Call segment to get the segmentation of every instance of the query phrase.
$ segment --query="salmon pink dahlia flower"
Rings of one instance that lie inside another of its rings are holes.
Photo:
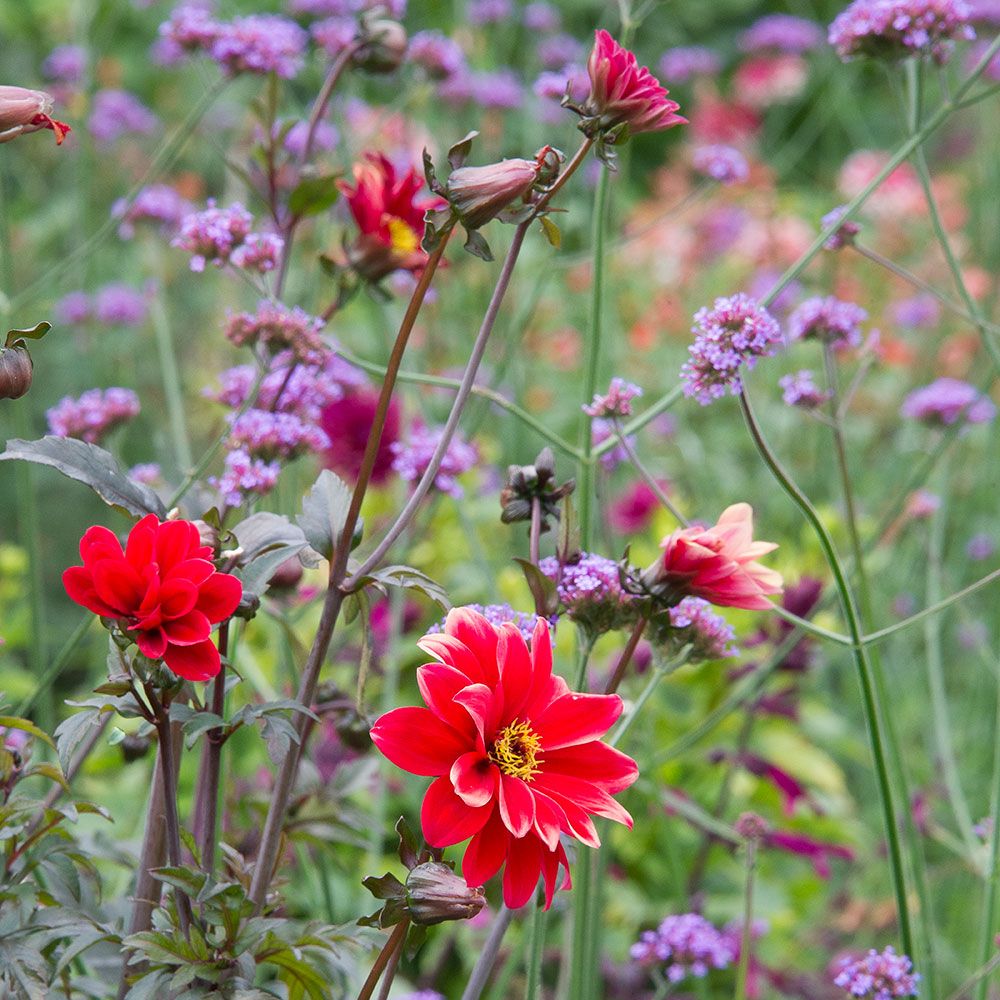
[[[676,113],[680,106],[668,97],[668,92],[646,67],[640,67],[634,54],[617,43],[604,29],[595,32],[595,42],[587,64],[591,87],[590,94],[580,111],[583,119],[579,126],[591,138],[620,126],[626,126],[629,134],[663,130],[688,121]]]
[[[131,530],[124,550],[114,533],[101,525],[88,528],[79,544],[83,565],[70,567],[63,573],[63,584],[71,600],[104,618],[115,621],[122,634],[135,640],[141,653],[152,660],[163,660],[176,675],[191,681],[205,681],[220,673],[220,655],[210,636],[212,626],[233,616],[242,596],[242,583],[234,576],[216,571],[211,547],[203,545],[196,524],[183,520],[160,522],[154,513],[142,518]]]
[[[536,624],[529,647],[515,624],[496,626],[468,607],[450,611],[442,634],[426,635],[418,645],[437,660],[418,669],[417,682],[427,707],[403,707],[382,715],[371,731],[372,739],[386,757],[408,772],[436,778],[424,797],[421,820],[424,836],[431,846],[443,848],[471,838],[463,859],[463,874],[470,885],[482,885],[503,867],[503,898],[509,908],[521,907],[531,899],[540,877],[544,878],[547,908],[557,887],[569,888],[568,860],[559,835],[566,834],[593,848],[600,844],[591,816],[601,816],[632,826],[631,816],[611,796],[633,784],[639,772],[633,759],[599,740],[619,717],[623,705],[617,696],[571,693],[564,679],[552,673],[551,635],[544,620]]]
[[[782,590],[782,575],[756,562],[757,558],[777,548],[777,544],[753,540],[752,509],[749,504],[739,503],[729,507],[722,513],[717,524],[710,528],[693,527],[677,530],[663,541],[664,554],[659,570],[659,580],[685,596],[700,597],[718,606],[743,608],[749,610],[766,610],[772,606],[766,595],[780,594]]]

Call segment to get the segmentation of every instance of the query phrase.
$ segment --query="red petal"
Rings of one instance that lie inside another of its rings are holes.
[[[538,787],[538,791],[548,795],[564,812],[567,824],[564,831],[586,845],[595,848],[600,847],[600,840],[593,822],[587,812],[574,801],[566,798],[551,788]],[[537,777],[534,784],[538,784]]]
[[[156,533],[159,521],[155,514],[150,514],[139,521],[132,529],[128,537],[125,550],[125,558],[138,572],[145,567],[154,561],[154,552]]]
[[[198,590],[193,584],[185,580],[172,579],[164,582],[160,590],[158,603],[164,618],[180,618],[187,614],[194,609],[198,599]]]
[[[208,617],[210,622],[217,623],[228,619],[235,611],[242,597],[242,584],[234,575],[216,572],[200,585],[196,608]]]
[[[493,798],[497,784],[497,769],[485,754],[477,752],[469,752],[458,758],[452,766],[449,776],[456,793],[468,806],[475,807],[483,806]]]
[[[500,665],[500,681],[504,695],[504,720],[514,720],[530,694],[532,677],[532,663],[526,643],[518,628],[511,624],[505,624],[500,627],[500,632],[497,647],[497,660]]]
[[[545,901],[544,910],[550,908],[556,888],[567,889],[571,888],[571,881],[568,860],[563,847],[560,843],[556,849],[543,855],[543,873],[545,881]],[[560,887],[556,885],[560,866],[563,867],[565,873]]]
[[[200,549],[200,538],[197,528],[188,521],[175,520],[161,523],[157,530],[155,542],[155,557],[163,575],[192,554],[192,550]]]
[[[495,731],[502,713],[503,695],[501,690],[493,691],[484,684],[472,684],[464,688],[454,696],[454,701],[465,709],[475,724],[480,736],[485,742]]]
[[[119,613],[125,614],[139,607],[142,601],[145,591],[142,580],[134,568],[122,559],[100,559],[92,564],[91,570],[94,587],[100,599],[110,606],[118,609]]]
[[[603,735],[620,716],[622,709],[621,699],[616,695],[606,695],[571,693],[558,698],[535,719],[535,727],[541,738],[543,749],[548,750],[589,742]]]
[[[492,804],[476,808],[469,807],[456,795],[448,778],[443,776],[432,782],[425,795],[421,811],[421,823],[425,838],[432,847],[445,847],[464,841],[480,831],[488,820],[492,811]]]
[[[627,755],[603,742],[594,741],[563,749],[546,751],[544,759],[545,774],[562,774],[587,780],[613,794],[630,786],[638,776],[638,768],[635,761]]]
[[[621,805],[606,792],[587,781],[558,774],[543,773],[536,776],[535,782],[541,790],[557,798],[560,803],[569,800],[590,814],[601,816],[621,823],[631,830],[633,824],[631,816]]]
[[[189,558],[175,565],[169,572],[169,579],[182,579],[196,586],[200,586],[216,572],[214,564],[210,560]]]
[[[193,611],[179,619],[164,621],[162,627],[170,643],[177,645],[191,645],[205,641],[211,633],[211,624],[206,616],[198,611]]]
[[[220,655],[214,643],[209,639],[197,644],[184,646],[169,645],[164,656],[167,666],[178,676],[191,681],[206,681],[217,675],[221,667]]]
[[[506,857],[511,836],[504,825],[498,808],[494,808],[488,820],[481,830],[473,836],[466,850],[462,863],[463,875],[470,886],[480,886],[484,884],[498,872]]]
[[[446,775],[457,758],[470,749],[468,741],[459,733],[427,709],[419,707],[404,707],[389,712],[379,718],[371,731],[372,740],[384,755],[397,766],[411,773],[428,776]]]
[[[485,680],[491,685],[496,683],[498,675],[496,650],[498,638],[497,631],[491,623],[480,614],[468,608],[457,608],[450,611],[445,622],[445,633],[461,640],[472,652],[478,660],[485,676]]]
[[[424,651],[463,673],[467,678],[466,683],[478,683],[486,681],[487,677],[478,659],[464,643],[452,636],[443,634],[433,634],[423,638],[416,644]]]
[[[74,566],[66,569],[62,576],[63,585],[71,600],[98,615],[106,617],[117,617],[119,612],[100,599],[94,587],[90,572],[84,566]]]
[[[148,629],[129,629],[135,632],[137,645],[144,656],[156,660],[163,658],[168,646],[166,635],[160,627]]]
[[[511,775],[501,774],[499,794],[500,813],[506,826],[516,838],[523,838],[530,831],[535,819],[535,806],[534,797],[527,784],[521,779]]]
[[[529,836],[511,841],[509,848],[503,880],[503,899],[508,908],[515,909],[522,907],[530,901],[534,893],[541,875],[544,849],[538,837]]]
[[[475,725],[466,709],[454,702],[454,696],[470,683],[468,677],[458,669],[442,663],[434,663],[419,667],[416,672],[418,687],[425,702],[434,714],[462,733],[467,733],[471,742],[475,737]]]
[[[535,816],[534,829],[550,851],[554,850],[559,843],[559,835],[562,830],[568,830],[569,826],[565,812],[556,801],[536,788],[532,788],[532,792],[535,802]]]
[[[103,526],[92,526],[82,536],[79,548],[81,558],[85,565],[99,559],[112,558],[122,558],[122,548],[115,534]]]

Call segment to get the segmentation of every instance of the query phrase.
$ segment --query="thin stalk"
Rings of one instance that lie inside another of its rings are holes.
[[[89,612],[76,627],[45,671],[39,674],[34,690],[19,704],[14,713],[21,717],[26,717],[33,707],[36,701],[58,678],[67,665],[73,653],[97,617]]]
[[[882,714],[879,708],[871,663],[863,643],[862,629],[853,594],[828,531],[808,499],[790,477],[768,445],[757,422],[745,390],[739,397],[747,426],[755,445],[775,479],[800,510],[814,530],[832,572],[850,634],[855,644],[854,657],[861,687],[864,709],[874,763],[887,841],[903,951],[910,956],[913,942],[901,845],[881,722]]]
[[[369,974],[358,995],[357,1000],[370,1000],[382,974],[396,953],[402,949],[409,925],[409,918],[405,918],[396,925],[379,954]]]
[[[530,929],[528,939],[528,956],[526,966],[526,977],[525,1000],[538,1000],[541,988],[541,976],[547,913],[537,902],[532,911]]]
[[[345,577],[353,536],[359,519],[362,503],[375,465],[396,379],[409,338],[428,289],[446,248],[451,232],[449,228],[427,261],[412,295],[392,349],[358,476],[342,531],[330,563],[328,587],[315,637],[300,679],[296,700],[305,707],[312,703],[321,670],[345,594],[341,586]],[[278,774],[261,837],[258,858],[249,894],[257,913],[262,909],[278,858],[285,815],[297,772],[308,716],[298,713],[295,724],[300,742],[293,742]]]
[[[683,387],[678,385],[666,393],[641,413],[622,426],[622,433],[626,436],[634,434],[641,430],[658,416],[665,412],[683,397]],[[595,461],[618,445],[618,441],[610,437],[594,447],[591,454],[591,461]]]
[[[222,727],[208,730],[205,734],[195,794],[195,802],[192,824],[203,870],[210,875],[214,872],[222,749],[224,741],[224,731]],[[221,718],[225,710],[226,660],[228,653],[229,622],[220,625],[218,643],[222,665],[213,682],[210,711]]]
[[[615,417],[614,422],[614,428],[619,442],[633,466],[650,488],[660,503],[682,526],[687,527],[689,522],[675,506],[652,474],[640,460],[636,451],[629,440],[629,436],[625,434],[619,418]]]
[[[1000,955],[996,955],[982,966],[953,993],[946,1000],[962,1000],[968,995],[968,991],[973,985],[977,986],[976,1000],[980,1000],[978,989],[988,989],[988,978],[1000,965]],[[986,996],[985,991],[982,996]]]
[[[151,316],[156,342],[161,377],[165,400],[167,421],[169,427],[177,471],[189,470],[193,463],[190,441],[185,417],[186,407],[181,376],[170,323],[163,300],[163,288],[157,290],[151,304]]]
[[[634,703],[626,716],[620,720],[617,726],[607,740],[608,744],[613,747],[617,746],[631,727],[661,681],[688,662],[690,655],[691,647],[687,646],[677,656],[661,666],[655,668],[639,696]]]
[[[756,838],[748,838],[745,845],[746,857],[746,868],[744,898],[743,923],[741,934],[741,946],[735,994],[735,1000],[745,1000],[747,993],[747,982],[752,944],[753,904],[753,893],[756,862],[757,842]]]
[[[382,979],[381,985],[379,989],[378,1000],[388,1000],[393,983],[403,952],[403,947],[401,946],[395,949],[390,958]]]
[[[529,534],[529,559],[533,564],[537,566],[540,558],[540,542],[542,515],[541,512],[541,501],[536,495],[531,502],[531,514]]]
[[[602,330],[605,271],[605,236],[610,184],[610,173],[606,168],[601,171],[595,199],[592,224],[593,269],[592,274],[592,292],[589,327],[584,349],[584,373],[583,396],[584,404],[589,406],[596,392],[600,362],[600,343]],[[579,472],[579,483],[577,491],[582,546],[586,550],[589,541],[592,524],[592,504],[594,488],[594,465],[591,459],[594,448],[592,437],[592,418],[583,413],[580,425],[579,449],[583,457]]]
[[[516,912],[503,905],[494,918],[489,934],[462,994],[461,1000],[479,1000],[488,982],[503,940]]]
[[[648,623],[648,616],[643,615],[636,623],[631,632],[627,643],[605,688],[604,694],[608,695],[616,693],[619,686],[632,659]]]
[[[995,936],[998,897],[1000,897],[1000,859],[1000,739],[994,738],[993,770],[990,815],[992,819],[992,827],[990,835],[989,853],[986,870],[978,950],[980,965],[985,966],[990,960],[990,956],[996,951]],[[975,1000],[987,1000],[988,990],[987,973],[977,982]],[[1000,732],[1000,683],[998,683],[996,717],[994,733]],[[994,961],[1000,960],[999,955]]]

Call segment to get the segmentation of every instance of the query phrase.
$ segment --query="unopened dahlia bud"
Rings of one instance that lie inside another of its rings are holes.
[[[66,134],[71,130],[69,126],[54,120],[49,116],[53,103],[52,97],[45,92],[7,85],[0,85],[0,142],[6,142],[20,135],[44,129],[51,129],[56,137],[57,144],[61,144]]]
[[[201,545],[209,547],[215,552],[218,553],[220,542],[220,533],[218,527],[200,519],[195,519],[191,522],[197,529]]]
[[[120,746],[123,758],[126,763],[130,763],[146,756],[150,748],[151,742],[149,737],[136,734],[128,734],[121,741]]]
[[[570,480],[560,485],[555,481],[555,463],[552,451],[546,446],[531,465],[519,466],[509,465],[507,481],[501,492],[500,499],[502,509],[501,520],[508,524],[531,519],[533,501],[537,499],[541,507],[541,531],[548,531],[550,519],[558,519],[561,501],[575,490],[575,480]]]
[[[451,173],[447,186],[448,198],[466,227],[472,229],[479,228],[496,217],[515,202],[524,198],[531,190],[539,175],[539,163],[518,158],[513,158],[485,166],[463,167]]]
[[[284,591],[291,590],[299,584],[303,576],[303,566],[297,556],[293,556],[280,564],[269,579],[268,584],[271,589]]]
[[[408,47],[408,37],[405,29],[398,21],[382,18],[362,22],[362,37],[363,43],[352,58],[353,64],[360,69],[375,74],[390,73],[396,70],[405,60]]]
[[[7,348],[0,348],[0,399],[17,399],[23,396],[29,389],[32,381],[33,369],[33,363],[26,347],[23,344]]]
[[[471,887],[447,865],[441,862],[430,861],[413,868],[406,880],[406,895],[407,909],[414,924],[431,925],[451,920],[471,919],[486,905],[482,887]]]

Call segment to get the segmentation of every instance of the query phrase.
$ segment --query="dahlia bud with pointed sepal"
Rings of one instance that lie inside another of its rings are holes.
[[[482,887],[471,887],[444,862],[428,861],[412,869],[406,880],[406,907],[412,921],[419,925],[432,925],[447,921],[469,919],[477,915],[486,903]]]
[[[67,133],[71,131],[70,126],[51,118],[49,114],[53,105],[53,98],[48,93],[15,86],[4,85],[0,87],[0,143],[9,141],[21,135],[44,129],[53,130],[57,144],[61,144]]]
[[[559,519],[561,501],[575,490],[575,480],[571,479],[560,485],[555,482],[555,463],[552,451],[546,446],[531,465],[520,466],[512,465],[508,467],[507,481],[501,492],[500,499],[502,509],[501,520],[508,524],[531,519],[532,502],[537,498],[541,507],[541,532],[549,531],[549,519]]]
[[[25,395],[31,385],[33,374],[33,363],[27,348],[21,344],[14,347],[0,348],[0,399],[17,399]]]
[[[405,29],[399,22],[385,18],[361,19],[361,45],[352,58],[353,65],[366,72],[374,74],[382,74],[394,72],[405,60],[408,47],[408,37]]]

